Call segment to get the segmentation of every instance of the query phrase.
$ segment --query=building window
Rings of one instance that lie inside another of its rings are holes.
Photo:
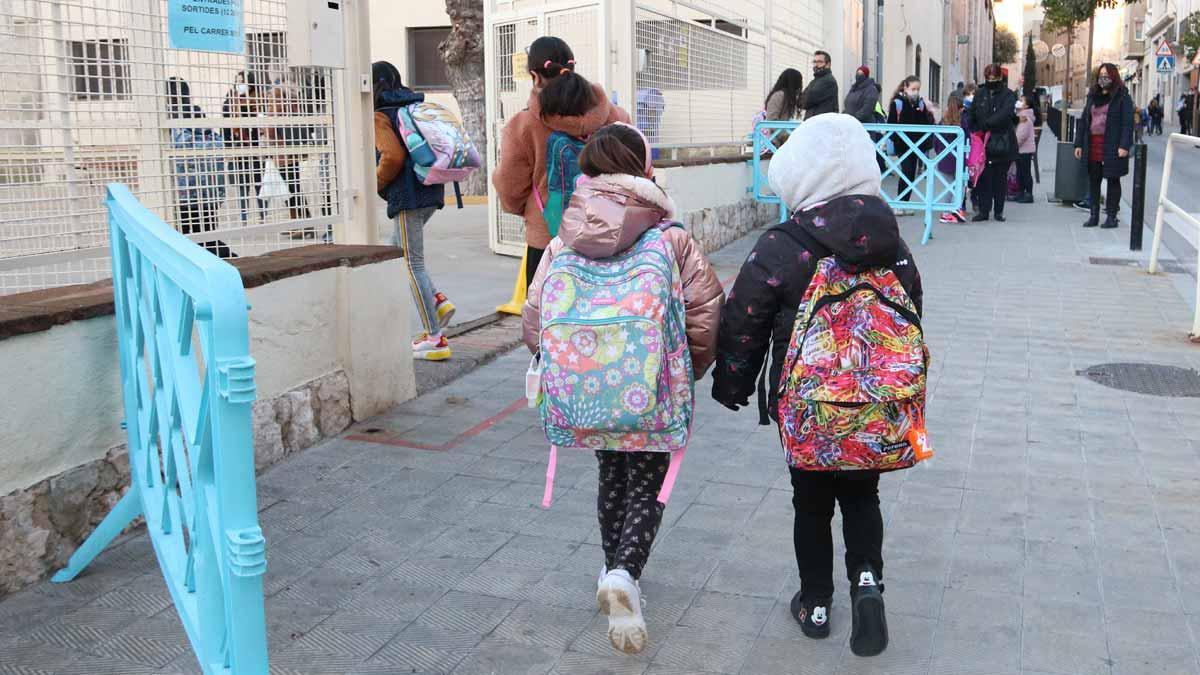
[[[447,38],[451,29],[447,27],[417,28],[408,28],[408,73],[407,84],[415,90],[446,90],[451,89],[444,62],[437,47]]]
[[[919,79],[922,77],[922,47],[918,44],[915,49],[914,75]]]
[[[931,59],[929,62],[929,86],[928,88],[930,99],[935,102],[941,102],[941,65]]]
[[[511,92],[516,90],[516,84],[514,76],[512,56],[516,53],[516,24],[504,24],[496,27],[497,31],[496,38],[496,51],[497,55],[496,64],[500,91]]]
[[[72,76],[72,97],[76,100],[109,100],[130,98],[130,74],[127,39],[97,39],[70,42],[70,65]]]
[[[1140,42],[1144,40],[1144,20],[1136,20],[1134,24],[1134,40]]]

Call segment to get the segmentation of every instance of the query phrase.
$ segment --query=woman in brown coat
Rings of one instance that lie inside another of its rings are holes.
[[[575,58],[570,48],[561,38],[541,37],[534,41],[527,51],[533,86],[526,109],[519,112],[508,121],[502,133],[499,164],[492,173],[492,179],[503,211],[524,217],[528,251],[525,280],[530,283],[544,251],[551,239],[545,219],[532,193],[535,183],[543,200],[548,193],[546,148],[548,137],[557,130],[579,138],[586,138],[605,125],[619,121],[628,123],[630,118],[627,112],[609,102],[602,87],[590,83],[575,71]]]

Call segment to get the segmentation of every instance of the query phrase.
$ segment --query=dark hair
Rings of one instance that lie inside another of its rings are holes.
[[[903,79],[896,88],[894,92],[893,97],[900,95],[902,91],[908,87],[908,85],[914,82],[921,82],[920,78],[914,75],[910,75]]]
[[[570,47],[560,38],[549,36],[537,38],[530,46],[527,53],[529,70],[540,75],[543,81],[543,86],[538,98],[542,117],[553,116],[581,117],[598,104],[597,96],[590,82],[575,72],[575,59]]]
[[[823,56],[826,62],[831,65],[832,61],[830,54],[827,52],[822,50],[818,50],[814,52],[814,56]]]
[[[579,160],[581,172],[590,177],[594,177],[605,174],[625,174],[637,176],[644,176],[647,149],[642,137],[635,129],[623,124],[611,124],[601,128],[589,138],[580,155]]]
[[[783,92],[784,103],[782,112],[785,119],[793,119],[801,107],[801,95],[804,87],[803,76],[798,70],[791,68],[786,68],[779,76],[774,86],[767,96],[768,101],[776,92]]]
[[[399,70],[393,64],[387,61],[377,61],[372,64],[373,95],[375,109],[382,106],[381,95],[404,87]]]
[[[190,96],[190,87],[187,81],[179,77],[169,77],[166,82],[166,89],[168,116],[172,118],[195,118],[201,116],[199,109],[192,102]]]
[[[1114,94],[1124,88],[1124,82],[1120,75],[1118,68],[1112,63],[1102,63],[1097,70],[1097,80],[1093,85],[1090,92],[1093,95],[1100,95],[1103,91],[1098,82],[1098,78],[1102,75],[1107,75],[1112,81],[1112,87],[1111,92]]]
[[[987,65],[984,70],[984,76],[985,82],[989,77],[1003,78],[1004,72],[1000,65],[992,63]]]

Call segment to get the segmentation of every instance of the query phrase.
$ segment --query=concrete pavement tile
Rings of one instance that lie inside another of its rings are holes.
[[[568,568],[567,571],[549,572],[536,584],[527,590],[524,598],[537,604],[595,611],[597,606],[596,595],[598,573],[594,570]]]
[[[1014,595],[955,590],[951,589],[946,592],[941,602],[940,621],[941,625],[974,626],[984,630],[993,627],[1019,627],[1022,620],[1022,599]],[[891,595],[890,585],[887,594]]]
[[[408,584],[430,588],[450,589],[472,573],[484,560],[480,558],[458,558],[446,556],[436,556],[418,553],[406,561],[390,574],[390,578]]]
[[[1108,576],[1169,580],[1174,576],[1165,549],[1161,546],[1130,550],[1126,549],[1112,548],[1105,546],[1098,549],[1101,573]]]
[[[523,599],[531,588],[541,581],[547,570],[505,564],[488,559],[470,574],[455,585],[454,590],[470,593],[519,600]]]
[[[487,558],[507,544],[515,536],[510,532],[486,530],[465,525],[451,527],[419,551],[420,555],[436,557],[444,556],[470,558]]]
[[[408,634],[422,632],[416,625],[422,626],[434,633],[444,632],[451,635],[456,633],[483,636],[491,632],[518,605],[516,601],[477,594],[452,591],[446,594],[415,620],[414,625],[404,631]],[[403,633],[397,640],[407,640]]]
[[[1023,668],[1048,672],[1073,673],[1080,675],[1109,675],[1112,668],[1106,641],[1102,633],[1084,634],[1034,630],[1025,632],[1022,643],[1021,664]]]
[[[1196,675],[1200,673],[1195,650],[1183,644],[1172,646],[1149,644],[1121,640],[1119,636],[1110,635],[1109,648],[1113,662],[1112,675]]]
[[[667,636],[652,662],[654,666],[679,669],[684,672],[708,672],[738,674],[753,645],[753,637],[725,630],[721,624],[702,627],[678,626]]]
[[[1098,635],[1104,632],[1104,616],[1102,607],[1098,604],[1089,604],[1039,598],[1026,598],[1023,605],[1022,626],[1024,631],[1064,632],[1086,635]]]
[[[768,492],[767,488],[716,482],[708,482],[694,501],[695,504],[722,507],[741,507],[747,505],[757,507],[763,500]]]
[[[359,672],[382,673],[449,673],[478,646],[483,639],[474,633],[430,627],[422,624],[412,624],[355,670]]]
[[[1074,546],[1091,546],[1094,540],[1093,523],[1090,518],[1079,519],[1067,517],[1044,517],[1039,515],[1027,519],[1025,523],[1025,535],[1029,541],[1041,541]]]
[[[515,536],[491,556],[487,562],[546,571],[556,569],[581,545],[579,542],[520,534]]]
[[[706,591],[742,596],[750,596],[768,598],[775,598],[778,594],[785,578],[791,574],[794,564],[789,564],[786,560],[772,564],[760,564],[752,561],[740,562],[734,560],[720,563],[704,587]]]
[[[934,638],[932,674],[949,675],[960,673],[987,674],[1009,672],[1020,669],[1021,638],[1018,627],[996,627],[982,632],[977,627],[943,624],[937,626]]]
[[[395,624],[399,627],[415,619],[444,595],[445,589],[413,583],[394,577],[371,580],[360,588],[360,592],[349,600],[345,607],[331,616],[326,622],[336,627],[349,627],[376,622]]]
[[[568,651],[562,654],[552,671],[552,675],[642,675],[648,667],[648,662],[634,660],[629,657],[614,654],[598,655],[573,651]]]
[[[937,618],[942,608],[945,589],[943,583],[897,580],[897,576],[889,574],[885,599],[888,612],[927,618]]]
[[[695,598],[691,606],[678,621],[679,625],[702,629],[720,628],[723,632],[741,634],[753,636],[758,634],[767,618],[767,614],[775,603],[774,598],[756,598],[704,591]]]
[[[1181,599],[1173,581],[1169,580],[1150,580],[1137,578],[1104,576],[1101,580],[1105,607],[1110,610],[1119,608],[1149,610],[1169,612],[1183,612]]]
[[[1114,639],[1148,645],[1180,646],[1187,645],[1189,641],[1187,617],[1182,613],[1111,607],[1107,609],[1105,618],[1109,633]]]
[[[801,641],[764,637],[759,637],[752,646],[741,670],[741,675],[827,675],[835,672],[842,659],[845,644],[831,640],[810,640],[802,637]]]
[[[523,602],[498,625],[492,636],[508,642],[549,649],[560,652],[568,648],[575,640],[591,623],[596,615],[595,609],[582,610]]]
[[[546,648],[511,642],[498,638],[489,638],[475,647],[453,671],[453,675],[495,675],[499,673],[515,675],[543,675],[551,671],[560,657],[559,650]]]

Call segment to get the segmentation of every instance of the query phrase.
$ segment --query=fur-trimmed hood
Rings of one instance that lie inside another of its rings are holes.
[[[673,201],[661,188],[649,179],[625,174],[606,174],[592,178],[582,177],[574,190],[558,235],[565,245],[583,255],[593,259],[600,259],[615,256],[633,245],[643,233],[662,222],[674,219],[676,211]]]

